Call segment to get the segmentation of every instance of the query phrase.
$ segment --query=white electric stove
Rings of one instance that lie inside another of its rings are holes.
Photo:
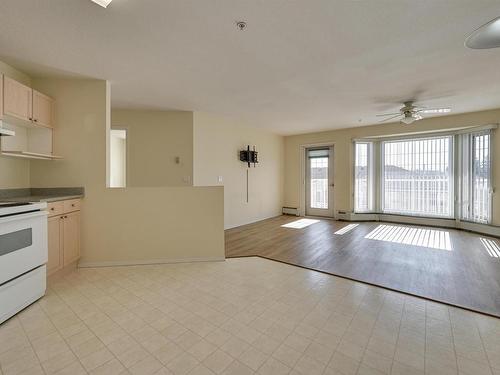
[[[47,214],[44,210],[47,206],[45,202],[33,203],[0,202],[0,324],[44,295],[46,288],[47,236]]]

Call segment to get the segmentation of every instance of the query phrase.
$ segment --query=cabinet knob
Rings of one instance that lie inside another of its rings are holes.
[[[56,209],[53,207],[49,209],[52,211],[54,211]]]
[[[31,122],[33,120],[30,116],[29,119]]]
[[[32,120],[35,122],[37,122],[37,119]]]
[[[75,204],[70,205],[73,207],[75,207]]]

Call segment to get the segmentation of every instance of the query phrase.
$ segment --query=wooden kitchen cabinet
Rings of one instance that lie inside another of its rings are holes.
[[[63,250],[63,261],[64,267],[80,258],[80,212],[76,211],[65,215],[63,221],[64,232],[63,235],[64,238],[63,243],[64,243]]]
[[[60,157],[53,154],[54,148],[54,138],[55,100],[48,96],[21,83],[4,75],[0,75],[0,118],[5,122],[3,124],[6,129],[13,131],[16,135],[9,137],[1,137],[0,142],[0,153],[8,156],[49,160],[61,159]]]
[[[55,272],[63,267],[63,252],[62,254],[64,236],[63,235],[64,229],[63,224],[63,220],[60,216],[48,217],[48,252],[47,271],[47,275]]]
[[[37,125],[48,127],[53,127],[54,105],[54,100],[48,96],[37,91],[33,89],[32,100],[33,100],[32,115],[33,122]]]
[[[16,124],[21,124],[24,122],[33,126],[41,126],[51,128],[54,126],[54,111],[55,103],[54,99],[15,80],[3,75],[2,90],[2,105],[0,108],[2,115],[15,120],[21,120],[21,123],[17,122]]]
[[[48,252],[47,275],[50,275],[77,261],[80,257],[80,199],[69,200],[49,203],[47,209],[49,213],[48,224]]]
[[[28,121],[32,121],[32,108],[33,90],[27,86],[4,75],[3,84],[3,114],[13,117],[20,120]]]

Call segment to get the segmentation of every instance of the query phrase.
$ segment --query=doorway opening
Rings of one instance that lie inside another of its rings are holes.
[[[310,147],[305,149],[305,214],[308,216],[334,217],[333,191],[334,187],[333,174],[333,146],[325,146],[321,147]]]
[[[126,178],[127,162],[127,131],[124,129],[110,129],[110,188],[122,188],[126,187],[126,183],[127,177]]]

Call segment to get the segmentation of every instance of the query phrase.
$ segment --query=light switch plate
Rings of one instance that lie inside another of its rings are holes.
[[[218,183],[222,183],[223,181],[223,176],[218,176],[218,181],[217,179]]]

